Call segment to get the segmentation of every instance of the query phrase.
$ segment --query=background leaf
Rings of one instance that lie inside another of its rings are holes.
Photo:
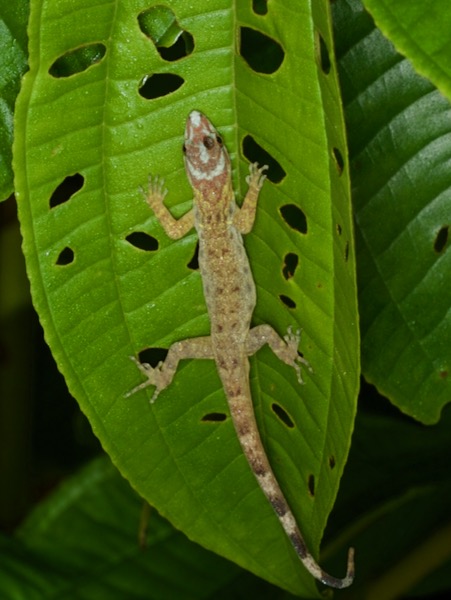
[[[22,597],[31,600],[53,597],[66,598],[124,598],[124,593],[127,597],[156,599],[180,597],[184,600],[227,597],[225,593],[236,594],[236,589],[259,591],[265,597],[276,597],[274,588],[241,571],[236,565],[219,557],[188,541],[184,535],[176,531],[154,511],[151,513],[147,545],[145,549],[139,547],[137,533],[143,502],[105,457],[94,461],[66,482],[34,510],[17,532],[13,540],[0,539],[0,550],[2,573],[0,588],[2,598],[10,599]]]
[[[426,80],[416,74],[410,65],[379,32],[359,1],[345,0],[336,6],[337,48],[347,123],[359,257],[358,267],[362,337],[362,363],[364,376],[404,412],[425,423],[437,423],[443,406],[451,400],[451,381],[449,374],[451,359],[451,288],[448,284],[451,261],[449,238],[449,216],[451,212],[450,187],[451,126],[449,102]]]
[[[317,547],[335,496],[349,445],[359,372],[354,264],[345,146],[326,2],[315,3],[311,13],[296,2],[273,2],[263,18],[246,5],[220,0],[198,3],[195,12],[182,0],[166,3],[186,35],[177,37],[186,41],[177,60],[163,53],[140,29],[139,14],[149,6],[143,2],[93,5],[86,0],[73,11],[71,2],[34,2],[30,22],[30,71],[25,79],[17,109],[15,163],[22,232],[34,302],[58,365],[108,453],[133,486],[188,536],[290,591],[317,595],[316,587],[301,566],[242,456],[213,364],[192,362],[182,365],[173,384],[152,408],[143,393],[125,401],[123,394],[139,382],[139,373],[126,357],[147,347],[168,347],[172,341],[209,332],[199,274],[190,267],[195,247],[194,233],[174,244],[166,239],[139,193],[150,171],[165,176],[170,191],[167,202],[177,216],[188,210],[190,193],[182,167],[181,143],[185,117],[193,107],[204,111],[219,128],[231,153],[237,197],[242,198],[247,165],[239,153],[253,161],[259,146],[273,157],[254,232],[246,238],[258,290],[255,323],[269,322],[284,334],[289,324],[303,326],[302,349],[315,370],[301,390],[292,371],[279,364],[267,348],[252,363],[252,391],[260,428],[276,473],[313,550]],[[261,65],[240,45],[242,56],[236,55],[235,39],[245,39],[250,28],[263,34],[270,57]],[[183,81],[170,95],[153,84],[155,75],[171,74]],[[290,416],[292,427],[276,416],[275,402]],[[202,420],[211,413],[226,415],[222,423]]]
[[[393,43],[399,52],[407,56],[418,72],[430,79],[444,95],[451,99],[451,59],[449,49],[451,41],[451,6],[445,2],[424,2],[420,0],[398,0],[394,2],[387,0],[365,0],[364,4],[371,13],[380,29]]]

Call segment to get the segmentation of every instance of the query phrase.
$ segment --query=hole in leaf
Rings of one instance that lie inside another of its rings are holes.
[[[283,275],[287,280],[293,277],[299,262],[299,259],[297,255],[293,253],[288,253],[286,256],[285,254],[283,270],[282,268]]]
[[[286,426],[290,428],[294,428],[295,425],[293,421],[287,412],[279,404],[275,403],[273,403],[271,407],[273,411],[276,415]]]
[[[246,27],[240,27],[240,54],[251,68],[258,73],[270,74],[276,72],[280,67],[284,58],[284,52],[280,44],[268,36],[256,30]]]
[[[243,155],[252,163],[258,162],[259,166],[267,165],[269,168],[267,172],[268,179],[274,183],[279,183],[286,175],[286,173],[278,161],[274,158],[254,140],[252,136],[246,135],[243,140],[242,147]]]
[[[167,61],[175,61],[185,57],[192,53],[194,48],[194,40],[192,34],[181,28],[172,10],[166,6],[159,5],[149,8],[138,15],[138,22],[141,30],[147,37],[151,39],[162,58]]]
[[[340,224],[337,224],[336,227],[337,233],[340,237],[342,233],[342,228]]]
[[[212,412],[214,413],[209,413],[203,416],[201,420],[201,421],[206,422],[222,422],[226,420],[227,419],[227,415],[223,413],[222,413]]]
[[[198,270],[199,268],[198,256],[199,252],[199,242],[197,242],[196,245],[193,255],[189,262],[188,261],[187,267],[192,270]]]
[[[448,240],[449,230],[449,226],[443,226],[439,231],[436,236],[434,244],[434,248],[435,252],[440,253],[443,251],[447,244]]]
[[[296,308],[296,304],[292,299],[285,295],[281,294],[280,293],[279,297],[282,302],[289,308],[291,309],[295,309]]]
[[[161,74],[155,74],[144,79],[139,89],[139,94],[146,99],[154,99],[168,95],[174,92],[182,86],[184,82],[183,78],[177,75],[169,73],[165,73]]]
[[[314,496],[315,494],[315,480],[314,475],[310,474],[308,478],[308,489],[311,496]]]
[[[321,69],[326,75],[330,72],[331,66],[330,57],[328,49],[326,44],[322,36],[316,31],[315,41],[316,53],[317,57],[317,61]]]
[[[447,379],[449,372],[447,370],[443,370],[439,372],[439,375],[441,379]]]
[[[268,0],[253,0],[253,4],[252,6],[253,10],[256,14],[263,15],[267,14],[268,10],[267,4]]]
[[[336,465],[335,457],[332,454],[329,458],[329,465],[330,469],[334,469]]]
[[[168,350],[163,348],[146,348],[138,353],[138,358],[141,363],[146,363],[153,367],[155,367],[167,357]]]
[[[126,236],[126,240],[132,245],[139,249],[146,251],[156,251],[159,246],[158,240],[152,236],[144,232],[134,232]]]
[[[344,168],[344,160],[342,155],[339,149],[334,147],[332,150],[332,152],[335,164],[339,175],[341,176],[343,172]]]
[[[71,248],[67,247],[65,247],[61,252],[58,257],[56,261],[56,264],[61,266],[65,266],[72,263],[74,260],[74,252]]]
[[[303,211],[297,206],[292,204],[288,204],[283,206],[279,209],[282,216],[286,223],[293,229],[303,234],[307,234],[307,222],[306,217]]]
[[[106,52],[106,46],[100,43],[96,43],[83,46],[69,51],[55,60],[49,69],[49,74],[56,78],[64,78],[84,71],[101,61]]]
[[[160,55],[164,60],[169,61],[175,61],[185,57],[189,55],[193,52],[194,46],[194,40],[191,34],[187,32],[183,32],[174,45],[169,48],[162,47],[158,48]]]
[[[83,187],[84,182],[84,178],[81,174],[77,173],[66,177],[61,184],[59,184],[52,194],[49,203],[50,208],[53,208],[68,201],[71,197]]]

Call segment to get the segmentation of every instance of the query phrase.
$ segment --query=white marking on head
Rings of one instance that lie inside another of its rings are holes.
[[[202,114],[198,111],[196,110],[192,110],[189,116],[191,122],[193,126],[197,128],[201,123]]]
[[[220,175],[225,171],[226,167],[225,155],[222,152],[217,164],[213,170],[207,171],[200,170],[195,168],[193,164],[188,160],[186,162],[188,168],[193,178],[199,180],[205,180],[209,181]]]
[[[200,153],[199,157],[203,164],[208,163],[210,157],[209,152],[205,146],[201,144],[200,149]]]

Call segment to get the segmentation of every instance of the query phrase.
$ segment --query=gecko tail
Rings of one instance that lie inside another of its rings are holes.
[[[327,586],[338,589],[342,589],[350,586],[353,582],[355,573],[354,558],[354,548],[349,548],[348,553],[346,577],[342,578],[338,578],[329,574],[322,569],[315,560],[307,548],[306,544],[297,526],[295,526],[295,531],[289,535],[290,540],[298,555],[302,563],[312,576]]]
[[[255,473],[263,492],[264,492],[277,515],[301,562],[313,577],[332,588],[341,589],[348,587],[353,583],[355,571],[354,562],[354,549],[350,548],[348,552],[347,569],[346,576],[342,579],[333,576],[324,571],[315,560],[309,550],[297,524],[293,514],[283,494],[278,485],[272,470],[267,469],[265,475]]]
[[[301,562],[311,575],[324,584],[333,588],[340,589],[348,587],[353,583],[355,570],[354,565],[354,549],[350,548],[348,553],[347,570],[345,578],[337,578],[324,571],[316,561],[309,550],[291,509],[281,489],[265,452],[255,419],[248,380],[244,371],[241,377],[230,369],[234,377],[224,378],[223,382],[228,399],[231,416],[243,451],[260,487],[276,514],[287,536],[291,542]],[[229,384],[228,378],[232,381],[233,385]]]

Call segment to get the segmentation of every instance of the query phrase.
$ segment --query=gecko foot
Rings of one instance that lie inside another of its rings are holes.
[[[161,205],[163,203],[164,199],[167,194],[167,190],[164,186],[164,178],[159,176],[155,176],[149,175],[148,182],[148,189],[146,190],[141,186],[141,191],[143,194],[147,203],[154,211],[158,209]]]
[[[246,181],[249,187],[254,186],[258,191],[262,188],[264,181],[267,176],[263,172],[269,168],[266,164],[260,168],[256,162],[249,165],[249,170],[250,174],[246,177]]]
[[[285,343],[286,341],[287,362],[295,369],[299,383],[304,384],[302,377],[300,365],[302,364],[311,371],[313,371],[308,361],[298,353],[298,349],[300,341],[301,331],[297,329],[295,333],[290,325],[284,338]]]
[[[133,361],[141,373],[143,373],[148,379],[127,392],[124,397],[127,398],[139,391],[151,385],[155,385],[156,388],[152,397],[149,403],[154,403],[161,390],[164,386],[161,385],[161,368],[164,362],[160,362],[157,367],[153,367],[147,363],[142,363],[133,356],[128,357]]]

